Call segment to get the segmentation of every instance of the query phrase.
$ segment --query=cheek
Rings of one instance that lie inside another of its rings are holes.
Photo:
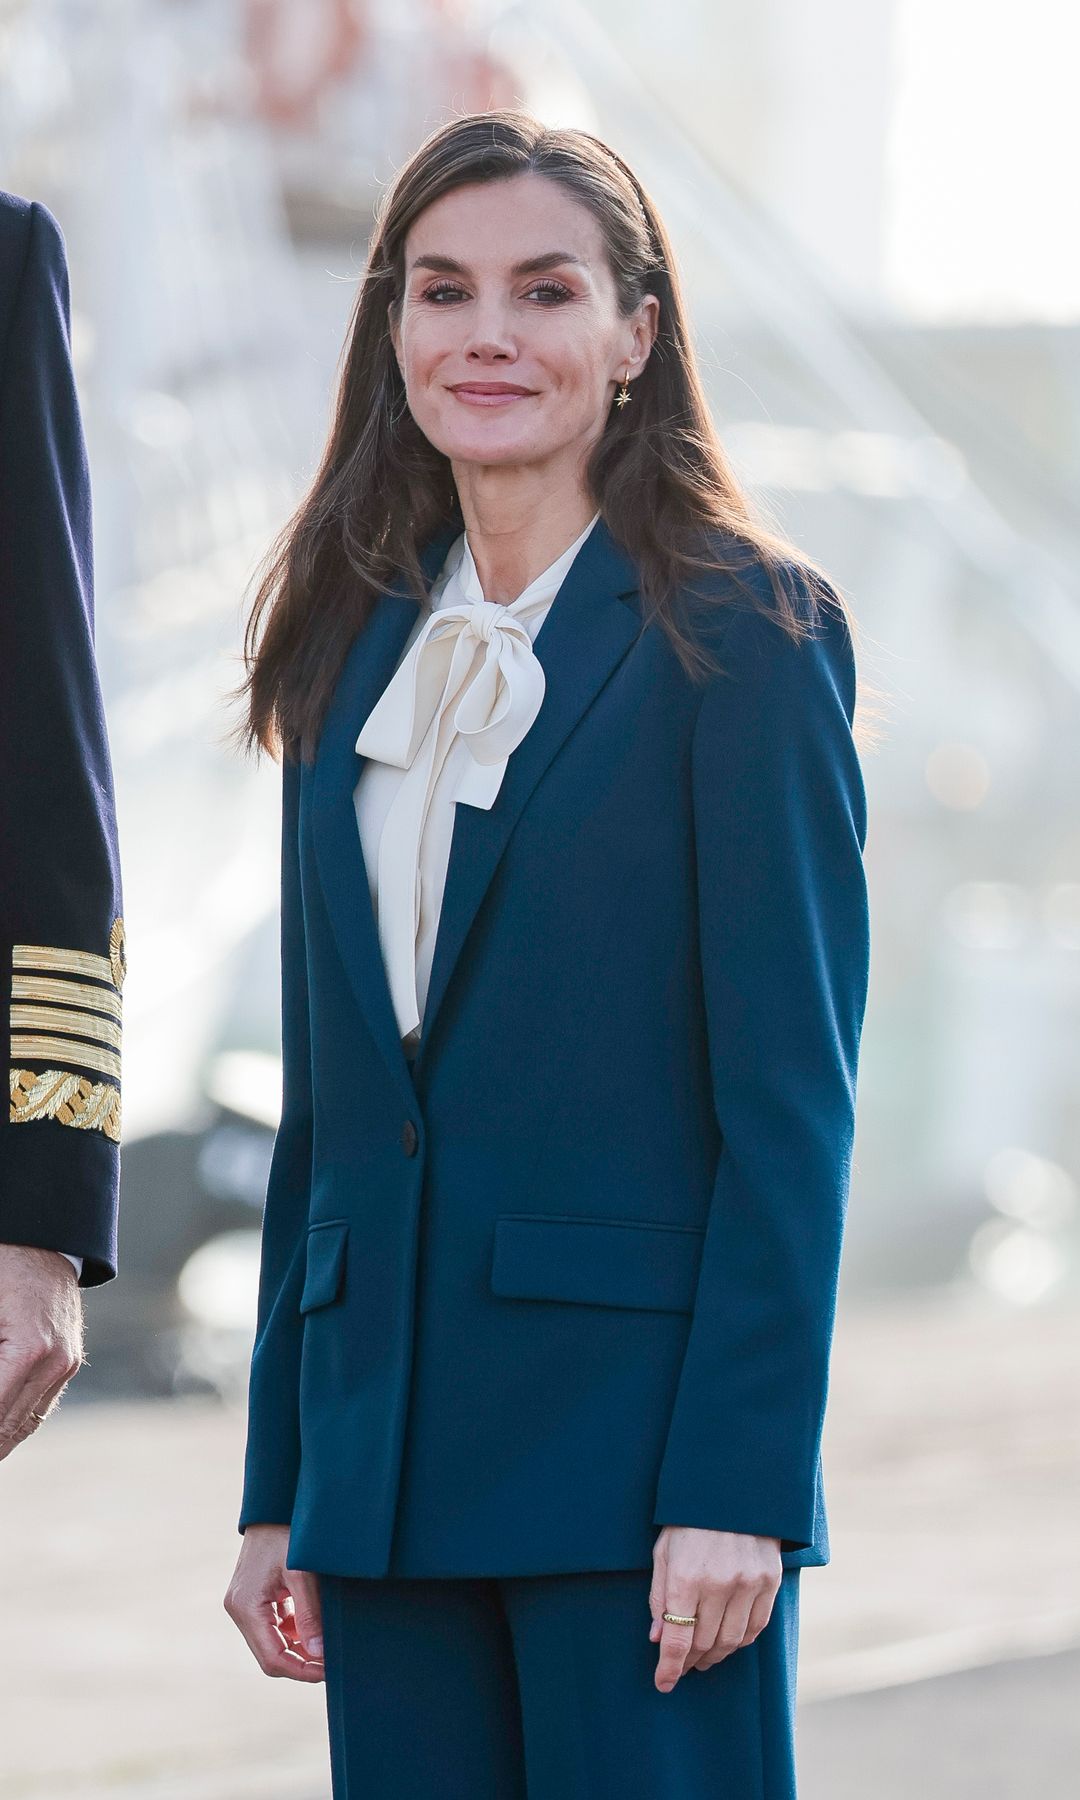
[[[572,345],[562,357],[549,363],[549,375],[551,394],[556,404],[567,411],[592,413],[603,400],[605,384],[605,369],[597,360],[594,348]]]
[[[409,381],[420,388],[434,376],[443,364],[454,352],[452,334],[438,318],[426,316],[412,322],[402,338],[402,357]]]
[[[582,402],[594,403],[597,395],[602,394],[606,378],[610,339],[604,324],[592,313],[583,312],[560,320],[558,331],[552,330],[537,347],[538,359],[550,374],[553,387]]]

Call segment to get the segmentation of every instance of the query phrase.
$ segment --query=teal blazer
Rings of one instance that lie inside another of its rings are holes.
[[[379,601],[344,665],[312,765],[284,765],[282,861],[283,1107],[268,1186],[240,1530],[253,1521],[290,1524],[289,1565],[337,1575],[473,1576],[648,1568],[660,1526],[674,1524],[777,1536],[788,1568],[830,1560],[820,1449],[853,1138],[857,1063],[869,968],[865,791],[851,728],[856,684],[853,645],[840,611],[824,607],[814,636],[796,644],[767,612],[770,589],[760,566],[751,571],[755,599],[718,577],[728,607],[681,597],[722,666],[702,684],[689,679],[661,627],[645,623],[636,569],[601,518],[581,548],[534,641],[547,692],[490,812],[459,804],[418,1056],[406,1062],[386,981],[353,804],[357,734],[393,671],[417,611],[403,584]],[[456,532],[448,525],[424,549],[430,585]],[[790,564],[796,592],[806,599],[806,574]]]

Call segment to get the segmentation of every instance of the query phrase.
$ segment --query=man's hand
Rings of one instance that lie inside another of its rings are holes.
[[[56,1406],[64,1388],[83,1363],[83,1315],[81,1294],[72,1264],[60,1252],[27,1246],[0,1244],[0,1461],[31,1435]]]
[[[287,1568],[286,1561],[290,1532],[288,1525],[248,1524],[237,1564],[224,1601],[225,1610],[241,1632],[264,1674],[305,1682],[321,1682],[324,1678],[320,1593],[317,1574]]]
[[[653,1684],[662,1692],[670,1692],[683,1674],[692,1667],[704,1671],[754,1640],[768,1623],[783,1574],[780,1539],[699,1528],[665,1526],[654,1546],[650,1608],[653,1618],[649,1639],[661,1647]],[[696,1625],[679,1625],[663,1620],[664,1611],[697,1620]]]

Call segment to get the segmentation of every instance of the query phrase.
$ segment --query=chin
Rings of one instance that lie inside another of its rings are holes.
[[[476,432],[468,434],[449,434],[439,437],[432,436],[432,441],[439,450],[451,460],[459,463],[496,464],[512,464],[536,460],[544,454],[533,439],[509,438],[500,439],[497,433]]]

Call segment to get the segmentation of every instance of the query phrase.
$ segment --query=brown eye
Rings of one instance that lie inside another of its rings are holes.
[[[571,297],[571,292],[564,284],[551,280],[544,280],[536,282],[529,291],[535,293],[544,293],[553,301],[563,300]]]
[[[425,291],[422,297],[425,300],[439,300],[447,294],[460,294],[464,291],[456,284],[447,281],[437,283]]]

